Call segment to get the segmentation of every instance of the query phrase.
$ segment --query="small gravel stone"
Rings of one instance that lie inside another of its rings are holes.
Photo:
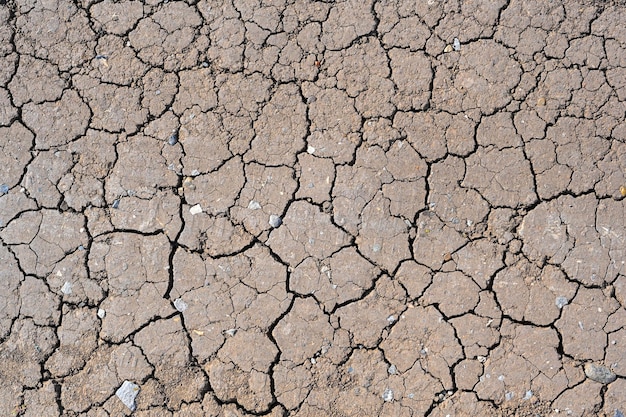
[[[122,401],[122,403],[132,411],[135,411],[136,407],[135,400],[139,392],[139,386],[127,380],[126,379],[116,392],[116,396]]]
[[[106,311],[104,309],[100,308],[99,308],[97,312],[97,316],[101,319],[105,319],[104,318],[106,315]]]
[[[456,51],[460,51],[461,47],[460,40],[458,38],[454,38],[453,41],[453,50]]]
[[[278,228],[282,223],[282,220],[280,216],[274,215],[270,215],[269,222],[270,226],[274,228]]]
[[[396,366],[392,364],[388,369],[388,373],[392,375],[393,375],[397,373],[397,368]]]
[[[203,210],[202,209],[200,205],[201,204],[197,204],[193,206],[189,209],[190,214],[194,215],[202,213]]]
[[[69,282],[65,282],[61,289],[61,291],[62,293],[67,295],[72,294],[72,284]]]
[[[386,402],[392,402],[394,398],[394,393],[392,389],[386,388],[382,396],[383,400]]]
[[[307,145],[307,153],[312,154],[314,154],[316,150],[315,147],[309,145],[308,147]]]
[[[560,296],[556,298],[555,302],[556,306],[560,309],[567,305],[568,304],[568,300],[566,297]]]
[[[248,205],[248,209],[255,210],[261,209],[261,205],[256,201],[255,200],[251,200]]]
[[[174,146],[177,142],[178,144],[178,134],[177,132],[173,132],[171,136],[168,139],[168,144],[172,146]]]
[[[590,379],[597,382],[604,384],[608,384],[616,380],[617,376],[607,367],[602,365],[598,365],[590,363],[586,363],[584,367],[584,371],[586,376]]]
[[[114,200],[111,207],[114,209],[118,209],[119,207],[119,199],[115,199],[117,200]]]
[[[10,188],[9,187],[9,186],[5,184],[1,184],[0,187],[0,195],[3,195],[8,193]]]
[[[613,417],[624,417],[624,414],[618,409],[616,409],[614,413]]]
[[[173,303],[175,308],[180,312],[184,312],[187,308],[188,307],[187,303],[182,300],[181,298],[177,298]]]

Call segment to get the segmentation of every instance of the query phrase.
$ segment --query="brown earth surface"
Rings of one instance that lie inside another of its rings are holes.
[[[191,0],[185,1],[3,0],[0,11],[0,416],[424,416],[595,416],[624,417],[626,403],[626,6],[619,2],[535,0],[451,1],[425,0]]]

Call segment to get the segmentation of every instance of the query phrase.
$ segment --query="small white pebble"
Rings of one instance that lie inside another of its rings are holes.
[[[184,312],[187,308],[188,307],[187,303],[182,300],[181,298],[176,298],[173,304],[175,308],[180,312]]]
[[[315,154],[313,153],[317,150],[314,147],[309,145],[307,148],[307,153],[311,154]]]
[[[106,311],[104,309],[100,308],[99,308],[97,312],[97,316],[101,319],[103,319],[106,315]]]
[[[386,388],[382,396],[383,400],[386,402],[392,402],[394,398],[394,393],[392,389]]]
[[[190,214],[194,215],[202,213],[203,211],[200,205],[201,204],[197,204],[193,206],[189,209]]]
[[[62,287],[61,290],[62,293],[67,295],[72,294],[72,283],[66,281]]]

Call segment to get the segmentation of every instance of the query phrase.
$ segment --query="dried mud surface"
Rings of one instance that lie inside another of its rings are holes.
[[[168,1],[4,0],[0,6],[0,416],[432,416],[624,416],[626,412],[626,40],[626,7],[616,2],[527,0],[465,1],[352,0],[333,2],[297,0]]]

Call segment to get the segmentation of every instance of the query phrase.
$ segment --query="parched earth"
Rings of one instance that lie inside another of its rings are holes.
[[[625,416],[626,407],[626,6],[618,3],[541,0],[353,0],[332,2],[303,0],[191,0],[185,1],[3,0],[0,7],[0,416],[434,416]]]

